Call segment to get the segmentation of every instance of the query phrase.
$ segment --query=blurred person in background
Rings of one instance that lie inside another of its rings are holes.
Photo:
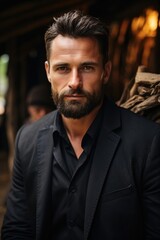
[[[51,90],[49,86],[45,84],[41,84],[35,86],[29,91],[26,102],[27,104],[27,112],[29,116],[28,117],[26,122],[31,123],[38,120],[45,115],[55,109],[55,106],[52,99]]]

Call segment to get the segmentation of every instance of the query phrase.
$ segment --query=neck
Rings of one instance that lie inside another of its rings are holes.
[[[82,146],[81,147],[82,140],[85,134],[95,118],[101,106],[101,105],[97,107],[91,112],[91,113],[84,117],[79,119],[75,119],[67,118],[62,115],[62,120],[67,133],[69,139],[71,143],[77,157],[78,158],[79,158],[83,151]]]

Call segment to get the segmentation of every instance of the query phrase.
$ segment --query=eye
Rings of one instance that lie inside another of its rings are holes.
[[[68,73],[69,71],[69,67],[67,66],[57,66],[56,69],[57,72],[62,73]]]
[[[90,65],[83,65],[81,68],[82,71],[86,72],[90,72],[94,71],[94,66]]]

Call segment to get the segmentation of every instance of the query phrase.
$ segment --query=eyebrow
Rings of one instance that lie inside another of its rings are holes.
[[[55,64],[51,67],[54,68],[61,66],[69,66],[69,64],[67,63],[60,62]]]
[[[90,65],[94,66],[98,66],[98,63],[96,62],[91,61],[87,61],[82,63],[81,62],[80,66]],[[65,62],[58,62],[60,63],[56,63],[51,67],[55,68],[60,66],[64,66],[65,67],[66,65],[66,67],[71,65],[70,64]]]
[[[80,66],[86,65],[90,65],[97,66],[99,64],[96,62],[89,61],[85,62],[79,65],[82,65]]]

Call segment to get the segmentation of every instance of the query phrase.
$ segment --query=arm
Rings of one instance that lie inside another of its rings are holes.
[[[147,161],[146,162],[143,175],[143,204],[144,224],[144,239],[147,240],[159,240],[160,238],[160,133],[154,137],[150,150]]]
[[[24,182],[23,173],[21,165],[21,159],[19,159],[18,143],[19,141],[21,130],[20,130],[17,135],[16,139],[15,150],[15,157],[13,170],[13,174],[12,178],[11,187],[8,197],[6,215],[5,213],[2,229],[2,234],[1,239],[4,240],[19,240],[17,239],[24,240],[30,240],[34,239],[33,234],[33,229],[32,231],[33,226],[31,226],[31,221],[29,221],[29,214],[27,202],[25,189],[24,186]]]

